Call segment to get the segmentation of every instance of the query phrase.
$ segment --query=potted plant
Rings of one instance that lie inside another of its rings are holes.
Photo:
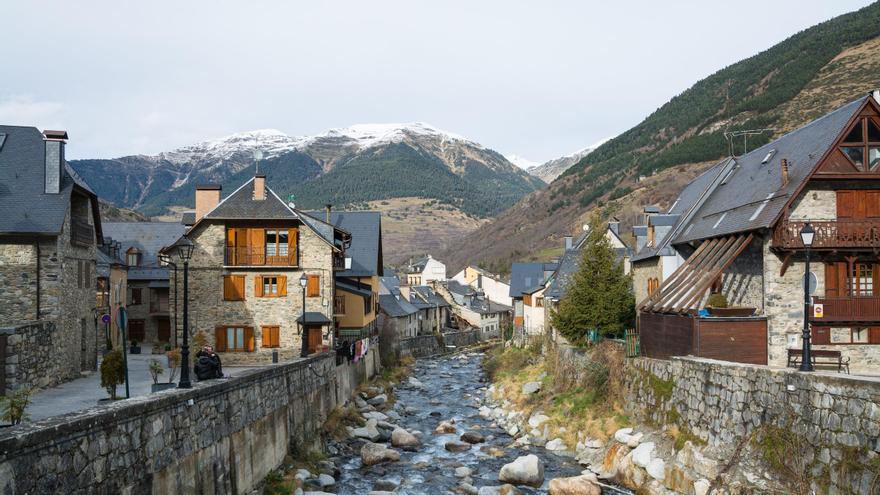
[[[165,350],[164,351],[164,346],[161,341],[157,340],[152,343],[151,350],[151,354],[164,354]]]
[[[707,301],[706,307],[710,315],[718,317],[745,317],[752,316],[756,309],[752,307],[729,307],[727,298],[722,293],[711,293]]]
[[[100,366],[101,380],[101,386],[105,388],[110,396],[109,399],[102,399],[98,401],[101,402],[108,400],[117,400],[116,390],[117,386],[124,383],[125,379],[125,372],[122,353],[120,350],[113,350],[106,355],[102,361]]]
[[[18,424],[28,417],[25,411],[30,402],[30,389],[23,388],[12,392],[6,396],[0,396],[0,403],[4,403],[4,408],[0,414],[0,418],[10,424],[2,425],[4,427],[13,426]]]
[[[172,388],[176,385],[173,382],[159,383],[159,375],[164,374],[164,368],[162,364],[159,360],[153,359],[150,361],[149,370],[150,374],[153,380],[153,384],[151,386],[151,391],[153,393]]]
[[[166,342],[164,345],[164,350],[166,354],[173,349],[170,343]]]
[[[129,351],[130,354],[140,354],[141,352],[141,348],[136,340],[132,340],[131,343]]]
[[[180,365],[182,359],[182,355],[180,349],[174,349],[167,352],[166,354],[169,370],[170,368],[170,374],[168,383],[171,384],[175,381]]]

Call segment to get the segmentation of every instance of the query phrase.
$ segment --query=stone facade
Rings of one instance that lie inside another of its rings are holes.
[[[654,257],[648,259],[636,261],[632,263],[633,288],[635,297],[636,304],[639,304],[648,297],[648,279],[655,278],[659,281],[663,281],[661,259],[660,257]]]
[[[12,327],[0,328],[0,339],[5,340],[5,363],[3,371],[6,389],[11,390],[22,388],[47,388],[80,376],[79,362],[71,362],[61,359],[46,359],[57,354],[59,343],[64,341],[61,331],[55,323],[50,321],[42,321]],[[4,392],[0,386],[0,396]]]
[[[231,379],[196,383],[190,390],[173,389],[157,395],[136,398],[44,421],[37,426],[23,425],[0,432],[0,493],[247,493],[260,484],[268,472],[278,467],[286,454],[313,450],[320,439],[321,426],[332,408],[348,399],[353,383],[349,366],[335,367],[333,354],[327,353],[296,362],[251,371]],[[346,386],[342,387],[337,373],[344,373]]]
[[[625,369],[627,389],[626,403],[634,415],[653,424],[668,424],[673,417],[679,428],[685,428],[729,458],[760,429],[767,426],[789,429],[804,437],[808,446],[804,452],[791,452],[791,455],[803,456],[817,479],[826,478],[827,487],[815,485],[819,493],[869,493],[880,445],[876,442],[880,432],[880,383],[876,379],[838,375],[798,373],[792,370],[692,358],[675,358],[670,361],[638,358],[627,360]]]
[[[277,267],[255,268],[224,267],[226,226],[219,223],[204,223],[189,235],[195,246],[189,268],[189,322],[191,334],[203,331],[213,344],[216,326],[248,326],[254,328],[255,352],[222,352],[223,363],[246,363],[269,362],[273,351],[277,350],[282,358],[297,356],[302,348],[297,319],[302,315],[302,289],[298,282],[303,272],[320,276],[320,297],[306,297],[306,311],[322,313],[332,321],[333,299],[335,295],[332,266],[332,249],[323,239],[306,227],[299,227],[300,267]],[[282,297],[255,297],[255,276],[278,275],[286,276],[287,295]],[[224,275],[244,275],[245,297],[243,301],[224,301]],[[266,349],[262,348],[262,326],[280,326],[280,349]],[[182,272],[177,306],[178,320],[182,322]],[[328,330],[324,327],[325,344],[329,344]]]
[[[754,307],[759,315],[764,311],[764,280],[763,259],[764,253],[763,249],[765,240],[757,235],[722,275],[721,293],[725,296],[730,307]],[[709,295],[708,291],[698,307],[704,306]]]

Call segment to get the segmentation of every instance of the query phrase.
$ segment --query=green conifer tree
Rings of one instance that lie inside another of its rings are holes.
[[[608,336],[620,336],[626,328],[630,328],[634,324],[635,310],[634,296],[631,289],[631,277],[624,273],[622,262],[617,260],[614,250],[605,235],[606,231],[599,216],[594,214],[586,242],[582,248],[577,272],[572,277],[567,286],[565,295],[561,300],[557,310],[551,314],[551,320],[556,329],[573,344],[583,344],[587,342],[589,329],[597,329],[600,334]]]

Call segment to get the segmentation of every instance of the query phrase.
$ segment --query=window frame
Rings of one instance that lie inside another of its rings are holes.
[[[220,325],[215,328],[215,347],[218,352],[243,353],[246,352],[255,352],[255,347],[253,327],[245,325]],[[238,330],[241,330],[242,343],[241,347],[229,345],[229,339],[230,331],[233,331],[233,340],[237,340]],[[222,331],[223,338],[221,340],[220,337]]]
[[[130,298],[129,305],[134,306],[143,304],[143,297],[142,288],[138,287],[130,288]]]
[[[261,348],[268,348],[275,349],[281,347],[280,340],[280,325],[261,325]]]

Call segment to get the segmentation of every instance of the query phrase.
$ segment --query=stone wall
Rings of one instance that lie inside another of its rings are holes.
[[[655,278],[662,283],[663,279],[662,274],[662,268],[659,257],[649,259],[632,263],[633,287],[636,305],[640,303],[648,297],[648,279]]]
[[[36,244],[0,244],[0,286],[4,288],[0,293],[0,325],[7,325],[19,323],[25,320],[37,320],[36,308],[37,274]]]
[[[5,339],[6,343],[5,366],[4,365],[5,385],[0,382],[0,396],[4,390],[43,388],[50,387],[71,379],[79,377],[80,373],[79,361],[62,360],[57,357],[59,342],[63,341],[59,328],[53,321],[42,321],[4,328],[0,328],[0,339]]]
[[[339,387],[334,354],[326,353],[301,361],[251,370],[230,379],[195,383],[191,390],[176,389],[145,397],[135,398],[26,425],[4,429],[0,434],[0,493],[247,493],[263,480],[269,471],[278,467],[288,452],[300,452],[313,449],[319,441],[320,428],[330,410],[351,392],[352,384]]]
[[[399,356],[410,356],[414,358],[426,357],[453,351],[459,348],[476,344],[485,340],[487,337],[483,335],[481,331],[476,329],[455,332],[446,332],[442,334],[442,340],[433,335],[425,335],[399,340]]]
[[[722,275],[722,294],[726,297],[730,307],[754,307],[759,315],[764,311],[764,295],[763,248],[764,242],[762,238],[757,237],[745,248]],[[707,292],[702,302],[698,307],[703,307],[709,296]]]
[[[635,417],[653,424],[676,423],[679,428],[685,428],[709,445],[733,456],[736,449],[748,443],[754,433],[763,427],[776,427],[794,432],[805,439],[804,451],[789,453],[793,456],[803,456],[816,478],[829,484],[828,493],[867,493],[876,468],[877,453],[880,449],[880,381],[874,378],[799,372],[791,370],[694,358],[675,358],[669,361],[639,358],[628,360],[625,368],[627,387],[626,403]],[[818,486],[820,494],[827,492]]]

